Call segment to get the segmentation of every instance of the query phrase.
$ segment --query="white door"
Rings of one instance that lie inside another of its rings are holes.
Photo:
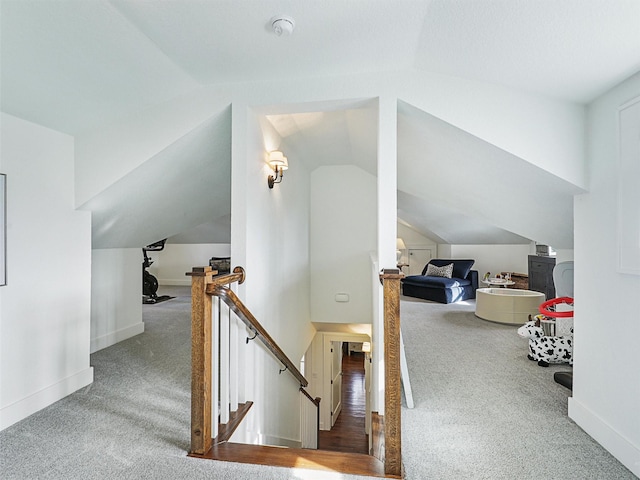
[[[331,374],[331,390],[332,394],[331,407],[331,426],[333,427],[340,413],[342,406],[341,400],[342,382],[342,342],[338,341],[337,342],[331,341],[331,348],[332,363]]]
[[[408,259],[409,267],[409,275],[420,275],[425,266],[432,258],[432,249],[409,249]]]

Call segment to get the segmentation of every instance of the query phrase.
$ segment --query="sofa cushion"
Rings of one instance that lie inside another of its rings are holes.
[[[427,269],[425,275],[428,276],[434,276],[448,278],[452,278],[453,268],[453,263],[446,265],[441,267],[430,264],[427,265]]]
[[[444,266],[448,264],[453,263],[453,270],[452,277],[457,278],[466,279],[475,261],[470,259],[431,259],[423,271],[423,275],[425,274],[428,266],[430,264],[440,267]]]
[[[435,276],[414,275],[403,278],[401,283],[430,288],[450,288],[466,286],[471,284],[471,281],[467,279],[453,278],[448,278]]]

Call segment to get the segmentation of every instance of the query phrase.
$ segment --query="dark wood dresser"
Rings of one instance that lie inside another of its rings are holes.
[[[555,288],[553,280],[553,272],[556,262],[556,257],[529,255],[528,260],[528,266],[529,288],[531,290],[540,292],[545,294],[547,300],[555,298]]]

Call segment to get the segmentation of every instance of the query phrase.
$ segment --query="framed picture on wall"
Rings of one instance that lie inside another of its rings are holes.
[[[6,285],[6,174],[0,174],[0,286]]]
[[[618,242],[618,272],[640,275],[640,190],[638,186],[640,182],[640,96],[619,107],[619,117],[618,121],[619,131],[618,197]]]

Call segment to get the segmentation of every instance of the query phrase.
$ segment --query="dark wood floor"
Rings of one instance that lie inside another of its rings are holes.
[[[342,410],[332,430],[320,432],[320,446],[319,450],[287,448],[240,444],[225,442],[214,445],[205,456],[191,455],[197,457],[233,462],[280,466],[292,468],[306,468],[357,475],[385,478],[401,478],[391,475],[385,475],[383,463],[376,456],[368,455],[368,438],[365,432],[365,393],[364,358],[363,354],[352,354],[343,358],[343,371]]]
[[[332,429],[328,431],[320,431],[320,442],[319,449],[341,452],[368,454],[368,437],[365,432],[365,386],[364,353],[353,353],[343,357],[342,410]]]

